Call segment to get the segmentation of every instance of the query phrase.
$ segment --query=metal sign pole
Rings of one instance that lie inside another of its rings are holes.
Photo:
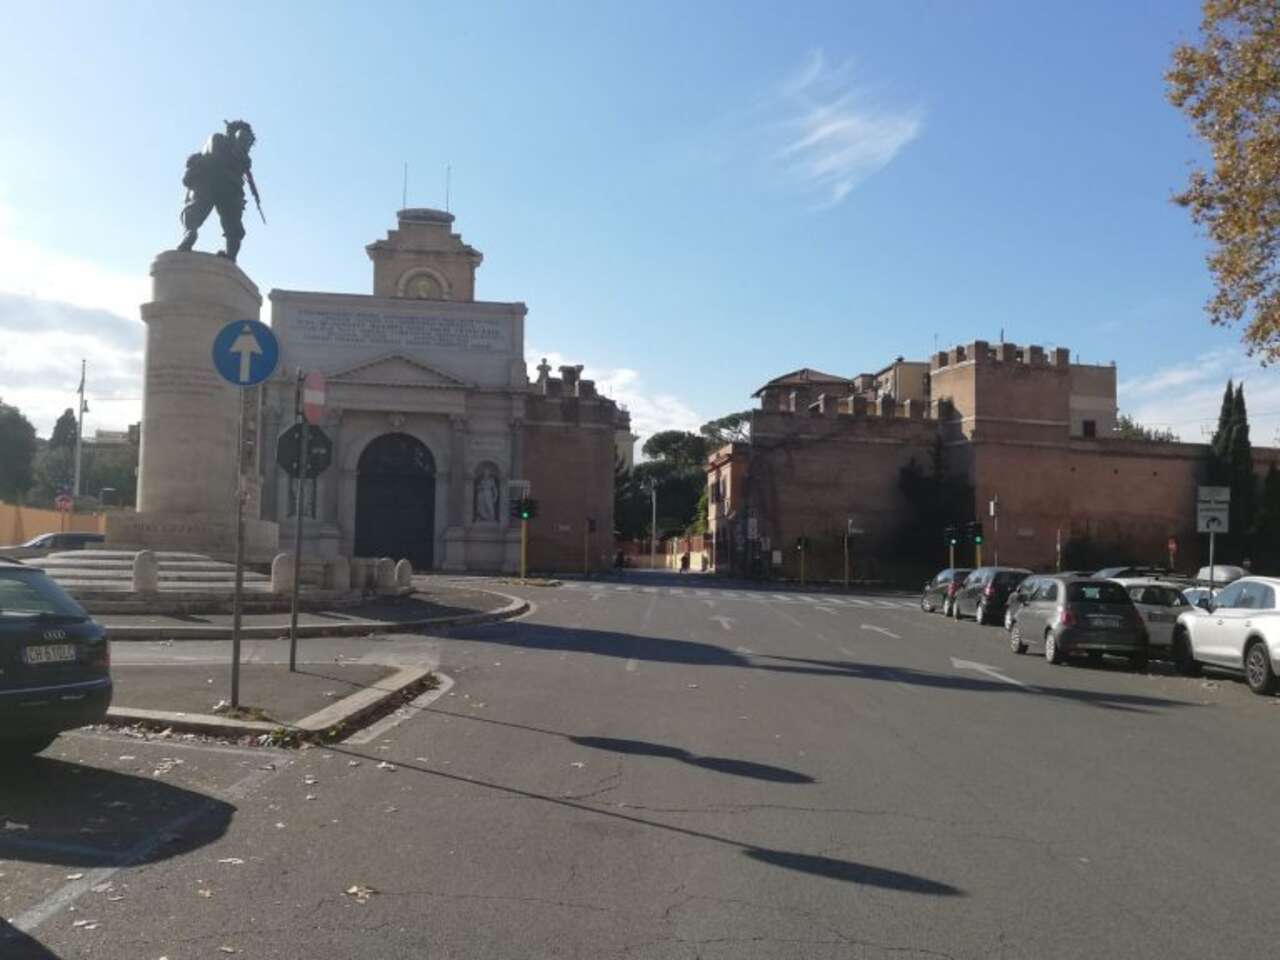
[[[295,396],[295,423],[301,424],[301,437],[295,505],[296,516],[293,572],[291,594],[290,640],[289,663],[290,672],[296,672],[297,632],[302,554],[305,483],[308,471],[308,422],[304,416],[302,407],[303,373],[298,369]]]
[[[527,555],[528,533],[528,521],[525,519],[521,519],[521,542],[520,565],[520,579],[525,581],[527,574]]]
[[[1209,535],[1210,536],[1209,553],[1209,596],[1211,601],[1214,594],[1214,576],[1215,572],[1214,568],[1215,558],[1215,540],[1216,534],[1211,531]]]
[[[241,649],[241,633],[244,555],[244,414],[243,393],[238,393],[238,421],[237,444],[235,552],[232,636],[232,662],[230,703],[232,709],[238,709]]]
[[[848,590],[850,583],[849,548],[849,534],[846,533],[843,544],[844,586]]]

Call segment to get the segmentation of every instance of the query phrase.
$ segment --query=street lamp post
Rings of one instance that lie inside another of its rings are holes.
[[[651,569],[656,569],[656,479],[651,477],[650,480],[651,502]]]

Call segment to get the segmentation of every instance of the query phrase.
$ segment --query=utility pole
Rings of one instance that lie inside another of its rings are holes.
[[[657,569],[656,558],[656,478],[650,477],[651,501],[651,569]]]
[[[289,666],[290,672],[296,672],[296,659],[298,635],[297,631],[302,557],[304,502],[308,475],[309,445],[308,420],[303,414],[303,395],[304,373],[299,367],[296,373],[295,400],[295,423],[301,426],[301,439],[296,500],[296,520],[294,546],[294,561],[291,591],[290,639]]]
[[[999,566],[999,520],[998,493],[993,493],[990,503],[990,514],[993,520],[993,541],[994,565]]]
[[[79,397],[74,458],[74,474],[73,497],[79,498],[81,491],[82,434],[83,430],[83,417],[88,409],[85,397],[86,361],[82,359],[81,379],[77,391]]]

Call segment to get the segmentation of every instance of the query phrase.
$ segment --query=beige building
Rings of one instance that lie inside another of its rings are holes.
[[[306,552],[319,556],[408,557],[418,569],[512,571],[518,564],[519,524],[510,517],[511,500],[527,493],[539,501],[539,516],[531,523],[530,560],[532,569],[574,569],[607,563],[612,550],[615,437],[630,430],[627,415],[580,376],[582,367],[562,367],[557,378],[544,363],[531,384],[524,360],[525,303],[476,300],[475,274],[483,256],[452,231],[453,215],[433,209],[400,210],[397,228],[366,248],[373,266],[371,295],[281,290],[270,292],[271,325],[281,345],[281,365],[262,395],[261,517],[280,524],[281,549],[290,543],[299,505],[295,486],[276,462],[276,441],[294,422],[295,370],[320,371],[327,379],[327,404],[320,429],[333,452],[331,468],[305,485],[301,502]]]

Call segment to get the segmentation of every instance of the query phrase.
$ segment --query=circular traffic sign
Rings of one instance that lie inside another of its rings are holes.
[[[265,380],[275,371],[279,358],[279,344],[270,328],[256,320],[236,320],[225,325],[215,337],[212,346],[213,365],[221,377],[236,386],[246,387],[255,385]]]
[[[309,425],[319,426],[323,414],[326,401],[326,383],[323,374],[316,370],[307,374],[303,382],[302,393],[303,414]]]
[[[58,511],[65,512],[70,512],[74,505],[74,500],[72,496],[65,494],[60,494],[55,499],[55,507]]]

